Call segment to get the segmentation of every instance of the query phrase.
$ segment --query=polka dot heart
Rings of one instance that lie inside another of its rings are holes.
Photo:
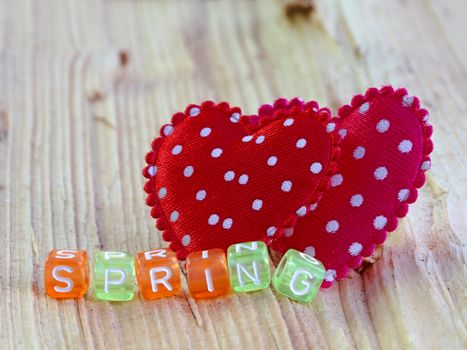
[[[384,87],[380,89],[370,88],[365,94],[354,97],[350,105],[342,106],[339,111],[340,127],[345,133],[337,132],[341,136],[339,166],[338,173],[331,177],[330,188],[324,195],[314,210],[297,222],[292,235],[285,235],[273,242],[273,246],[279,250],[285,250],[290,247],[306,252],[313,246],[314,256],[324,263],[328,273],[322,286],[327,288],[337,279],[345,277],[349,269],[361,266],[362,258],[372,255],[376,245],[382,244],[386,238],[386,232],[395,230],[399,218],[407,214],[409,203],[413,203],[417,197],[417,188],[421,187],[425,180],[425,173],[431,163],[429,155],[434,147],[431,140],[432,128],[427,122],[428,111],[419,107],[419,99],[409,96],[405,89],[394,90],[390,87]]]
[[[293,227],[298,217],[306,216],[311,204],[318,203],[336,169],[339,136],[335,127],[330,128],[331,115],[328,109],[320,109],[315,102],[304,103],[301,99],[286,100],[281,98],[272,105],[261,106],[258,117],[242,116],[239,108],[231,107],[226,103],[215,104],[210,102],[189,106],[184,113],[175,113],[170,124],[161,127],[160,137],[153,141],[151,150],[146,157],[148,165],[142,172],[147,179],[145,190],[148,194],[147,203],[152,207],[151,214],[156,220],[156,227],[163,232],[163,237],[182,260],[189,252],[215,248],[226,248],[232,244],[245,241],[263,240],[268,244],[274,239]],[[332,228],[337,235],[339,231],[333,224]]]

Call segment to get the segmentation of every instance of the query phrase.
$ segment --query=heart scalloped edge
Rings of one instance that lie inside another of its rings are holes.
[[[227,102],[215,103],[211,101],[205,101],[199,105],[191,104],[182,112],[174,113],[170,124],[163,125],[160,130],[160,136],[154,139],[151,145],[151,151],[147,153],[145,158],[147,165],[143,170],[143,176],[148,179],[143,189],[148,195],[146,201],[147,205],[151,207],[151,215],[156,221],[156,228],[162,232],[162,237],[177,254],[178,259],[185,259],[188,252],[176,236],[159,203],[155,191],[154,177],[157,172],[157,165],[158,152],[165,138],[173,133],[174,129],[190,115],[216,110],[229,115],[237,114],[241,116],[240,121],[248,133],[252,134],[273,121],[295,116],[302,113],[317,120],[325,127],[331,123],[334,127],[326,130],[330,134],[331,148],[330,160],[326,171],[317,188],[304,204],[306,211],[305,215],[309,213],[311,204],[318,203],[330,185],[331,177],[337,172],[337,162],[340,152],[339,144],[341,139],[337,133],[337,118],[332,118],[329,109],[325,108],[320,109],[316,101],[305,102],[299,98],[295,98],[290,101],[282,98],[276,100],[273,106],[265,104],[259,108],[258,115],[241,115],[241,109],[237,107],[230,107]],[[280,237],[286,229],[292,228],[297,223],[298,215],[294,211],[277,230],[275,237]],[[272,238],[266,235],[262,239],[268,245],[272,242]]]

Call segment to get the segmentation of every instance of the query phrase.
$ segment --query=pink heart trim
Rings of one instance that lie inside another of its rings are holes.
[[[313,204],[309,216],[300,219],[295,227],[273,243],[273,248],[282,251],[292,247],[314,256],[325,264],[327,275],[322,287],[329,287],[335,279],[346,277],[349,268],[356,268],[360,266],[363,258],[371,255],[376,247],[386,240],[386,232],[396,230],[399,218],[404,217],[408,211],[408,205],[417,199],[417,191],[425,182],[425,172],[431,166],[429,155],[434,148],[431,140],[432,128],[428,123],[428,112],[420,107],[419,99],[409,95],[404,88],[394,91],[392,87],[384,87],[380,89],[369,88],[364,95],[355,96],[350,104],[340,108],[339,113],[340,124],[338,133],[343,139],[340,145],[341,153],[338,172],[331,179],[331,186],[318,204]]]

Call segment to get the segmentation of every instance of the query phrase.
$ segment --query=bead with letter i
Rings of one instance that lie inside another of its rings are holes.
[[[235,292],[249,292],[263,289],[268,287],[271,281],[271,276],[268,250],[264,242],[258,241],[254,241],[252,242],[239,243],[230,246],[227,252],[230,277],[232,288]]]
[[[186,265],[188,280],[188,284],[190,292],[194,298],[204,299],[207,298],[211,298],[226,294],[230,291],[230,284],[227,263],[224,251],[220,249],[213,249],[190,253],[187,258]]]
[[[86,293],[89,287],[89,272],[88,257],[86,251],[70,250],[52,250],[48,256],[45,265],[45,287],[47,295],[52,298],[61,299],[80,298]]]
[[[104,252],[97,252],[94,257],[93,284],[93,290],[96,298],[101,300],[116,301],[127,301],[133,298],[135,291],[135,281],[134,258],[129,254],[122,252],[102,251]]]
[[[326,274],[326,270],[320,261],[308,255],[293,249],[289,249],[282,258],[273,275],[273,286],[277,292],[301,303],[310,303],[317,293]]]
[[[144,298],[148,300],[172,296],[178,294],[181,286],[180,277],[180,269],[178,264],[178,260],[175,253],[171,249],[162,248],[138,253],[135,257],[135,263],[136,275],[140,291]]]

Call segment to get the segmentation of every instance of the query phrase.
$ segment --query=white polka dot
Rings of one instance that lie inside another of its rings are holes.
[[[314,203],[310,205],[309,210],[312,211],[316,210],[318,205],[317,203]]]
[[[329,282],[331,282],[335,280],[336,276],[337,275],[336,270],[330,269],[326,271],[325,280]]]
[[[370,106],[369,102],[366,102],[362,104],[359,108],[359,113],[363,114],[367,112],[368,111]]]
[[[385,216],[381,215],[380,215],[376,217],[375,216],[373,223],[373,227],[374,225],[375,229],[380,230],[384,229],[387,223],[387,219]]]
[[[345,129],[340,129],[338,133],[343,140],[345,138],[347,134],[347,130]]]
[[[231,218],[227,218],[223,221],[222,225],[224,229],[230,229],[232,227],[233,221]]]
[[[336,233],[339,228],[339,222],[336,220],[332,220],[328,221],[325,228],[327,233]]]
[[[294,121],[294,119],[290,118],[286,119],[283,123],[283,125],[287,127],[293,125]]]
[[[284,236],[287,237],[291,237],[294,233],[294,229],[293,227],[291,228],[285,228],[283,232]]]
[[[210,216],[208,220],[208,224],[211,225],[215,225],[217,224],[219,220],[219,216],[217,214],[214,214],[210,215]]]
[[[335,128],[336,124],[334,123],[328,123],[326,126],[326,132],[329,133],[335,130]]]
[[[387,177],[388,173],[388,171],[386,167],[378,167],[374,172],[374,176],[376,180],[383,180]]]
[[[390,127],[390,123],[389,120],[385,119],[382,119],[377,123],[376,128],[378,132],[382,133],[386,132],[389,128]]]
[[[166,136],[167,136],[171,135],[174,129],[174,127],[170,124],[168,124],[164,126],[163,130],[163,134]]]
[[[263,202],[261,199],[255,199],[252,204],[252,209],[258,211],[262,208]]]
[[[223,150],[219,148],[216,148],[212,150],[211,155],[213,158],[217,158],[220,157],[223,151]]]
[[[162,199],[167,195],[167,189],[164,187],[163,187],[159,190],[158,194],[158,196],[161,200]]]
[[[243,143],[244,142],[248,142],[252,140],[253,138],[253,136],[249,135],[245,136],[242,138]]]
[[[309,246],[304,249],[304,253],[312,257],[314,257],[316,253],[316,251],[314,247],[313,246]]]
[[[212,128],[206,127],[204,128],[200,131],[200,135],[201,137],[205,137],[209,136],[212,130],[210,129]]]
[[[411,141],[409,140],[404,140],[399,143],[398,148],[401,153],[407,153],[411,151],[413,145]]]
[[[260,135],[255,141],[256,144],[261,144],[263,141],[264,143],[265,137],[264,135]]]
[[[184,171],[183,172],[184,176],[187,177],[191,177],[193,174],[194,170],[193,166],[190,165],[190,166],[185,167]]]
[[[307,210],[306,211],[306,206],[301,206],[296,212],[297,216],[302,217],[306,214]]]
[[[183,236],[181,241],[183,246],[188,246],[190,244],[191,240],[191,236],[188,234],[187,234]]]
[[[350,200],[350,203],[352,207],[360,207],[362,204],[364,200],[363,196],[360,194],[355,194],[357,195],[353,195]]]
[[[322,168],[322,167],[321,163],[317,162],[313,162],[315,163],[312,163],[310,167],[310,171],[314,174],[317,174],[321,172]]]
[[[189,112],[190,116],[193,117],[194,117],[200,114],[200,109],[197,107],[193,107]]]
[[[281,190],[285,192],[290,192],[292,187],[292,182],[289,180],[285,180],[287,181],[283,181],[281,185]]]
[[[355,148],[353,152],[353,157],[358,160],[363,158],[365,154],[366,149],[362,146],[359,146]]]
[[[158,170],[157,166],[156,165],[152,165],[154,166],[150,166],[148,169],[148,172],[151,177],[155,176]]]
[[[404,107],[408,107],[411,106],[414,100],[414,97],[413,96],[405,95],[402,99],[402,103]]]
[[[431,165],[431,161],[427,160],[428,161],[424,161],[421,166],[420,168],[422,171],[426,171],[430,169]]]
[[[235,172],[233,171],[227,171],[224,175],[224,180],[227,181],[231,181],[233,180],[235,176]]]
[[[359,255],[363,248],[361,244],[357,242],[355,242],[351,244],[348,250],[348,251],[351,256],[355,256]]]
[[[428,113],[424,116],[423,116],[422,120],[424,123],[428,122],[429,118],[429,113]]]
[[[173,147],[172,152],[173,155],[177,155],[181,153],[182,149],[182,146],[181,145],[177,145]]]
[[[206,195],[207,194],[205,190],[199,190],[196,194],[196,200],[201,201],[205,199]]]
[[[300,149],[305,147],[307,143],[306,139],[302,138],[300,139],[296,142],[296,147]]]
[[[270,227],[266,230],[266,232],[268,236],[274,236],[275,232],[276,234],[277,228],[273,226],[272,226]]]
[[[179,216],[179,212],[177,211],[173,211],[172,213],[171,211],[170,217],[170,221],[172,222],[176,222],[178,220]]]
[[[247,183],[249,179],[249,176],[246,174],[242,174],[239,178],[238,183],[242,185],[248,184]]]
[[[343,175],[341,174],[336,174],[331,177],[331,187],[335,187],[340,186],[343,182]]]
[[[276,156],[272,156],[268,158],[267,163],[270,166],[275,166],[277,162],[278,158]]]
[[[240,119],[240,113],[236,113],[238,112],[234,113],[233,113],[230,118],[230,121],[233,123],[238,123]]]
[[[398,200],[401,202],[405,202],[407,199],[410,193],[410,190],[408,189],[401,189],[398,193]]]

